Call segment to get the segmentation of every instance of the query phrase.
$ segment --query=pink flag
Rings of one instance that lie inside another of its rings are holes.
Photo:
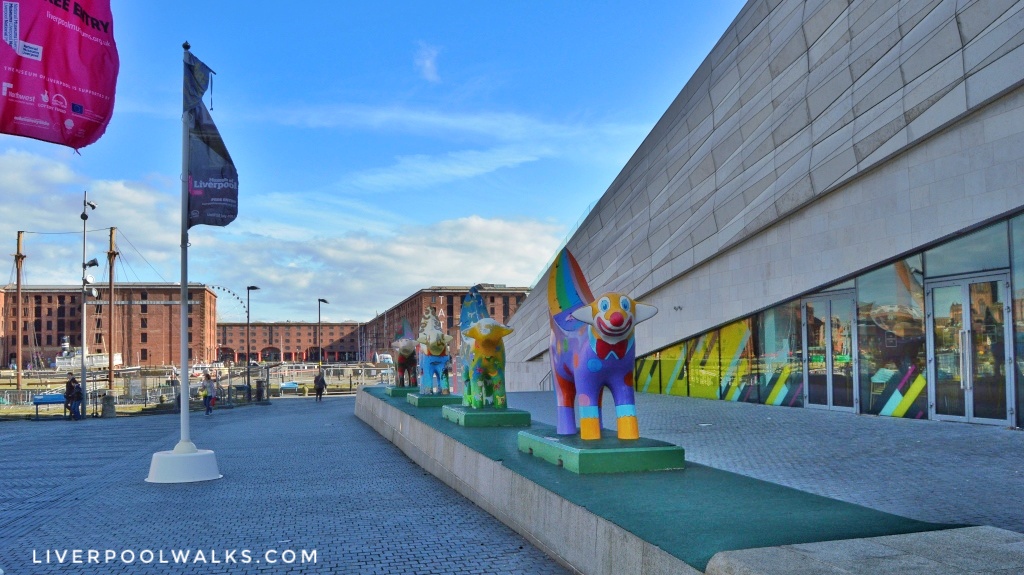
[[[78,149],[95,142],[104,132],[112,114],[119,62],[114,36],[110,0],[1,0],[3,41],[0,45],[0,132],[64,145]]]

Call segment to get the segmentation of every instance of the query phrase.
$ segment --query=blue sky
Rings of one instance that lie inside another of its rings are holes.
[[[88,223],[88,257],[105,258],[109,227],[118,227],[117,281],[180,281],[180,215],[182,42],[217,73],[205,100],[236,164],[240,177],[239,217],[227,227],[196,226],[189,233],[189,281],[221,286],[244,297],[247,284],[262,287],[252,295],[252,321],[316,321],[318,297],[331,302],[321,308],[323,321],[366,320],[430,285],[470,285],[481,282],[529,286],[588,207],[602,194],[740,10],[740,1],[554,2],[467,2],[311,3],[112,0],[114,29],[121,62],[114,114],[103,138],[80,151],[0,134],[0,237],[14,254],[18,230],[25,230],[25,283],[77,285],[81,274],[81,213],[83,189],[99,204]],[[221,321],[245,321],[244,305],[224,291],[218,291]]]

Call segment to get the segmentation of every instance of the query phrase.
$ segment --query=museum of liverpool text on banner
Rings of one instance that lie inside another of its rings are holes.
[[[202,98],[209,85],[212,70],[186,50],[184,64],[183,109],[191,121],[188,126],[188,228],[200,224],[225,226],[232,222],[237,215],[238,185],[238,174],[226,147]]]
[[[0,46],[0,132],[64,145],[78,149],[93,143],[104,133],[112,115],[119,64],[109,0],[2,0],[2,26],[3,42]]]

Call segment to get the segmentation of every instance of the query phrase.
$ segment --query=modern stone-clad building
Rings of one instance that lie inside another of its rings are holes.
[[[1024,354],[1024,2],[988,0],[750,0],[568,242],[594,293],[622,291],[661,310],[636,329],[636,385],[639,391],[906,417],[1021,426],[1024,391],[1020,368]],[[547,279],[541,280],[511,322],[516,331],[507,340],[509,389],[522,390],[549,387]]]

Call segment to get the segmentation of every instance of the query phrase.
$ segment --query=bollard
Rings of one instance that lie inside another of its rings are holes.
[[[112,418],[116,417],[116,405],[114,396],[110,395],[104,395],[102,398],[102,409],[101,418]]]

